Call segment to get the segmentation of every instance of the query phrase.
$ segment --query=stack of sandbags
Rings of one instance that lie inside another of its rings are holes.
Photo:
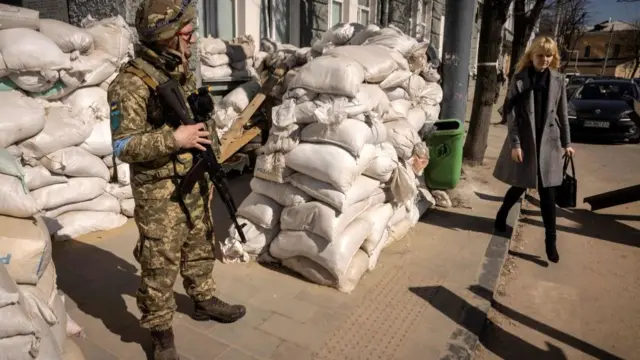
[[[7,292],[0,296],[0,316],[4,320],[1,332],[14,330],[10,320],[17,320],[19,314],[23,316],[23,327],[28,324],[27,319],[36,326],[14,334],[0,334],[0,352],[6,359],[53,359],[66,358],[64,353],[71,336],[78,335],[81,330],[70,318],[65,309],[64,298],[57,289],[55,267],[51,258],[51,242],[45,218],[38,216],[28,219],[2,218],[3,231],[0,237],[0,265],[0,293]],[[5,307],[4,301],[14,305],[13,309]],[[39,348],[33,338],[41,340]],[[7,339],[14,335],[20,335],[13,338]]]
[[[264,59],[264,55],[257,56],[257,63],[256,58],[255,43],[251,35],[245,35],[229,41],[224,41],[218,38],[208,37],[200,40],[199,45],[199,50],[201,65],[201,75],[203,81],[213,81],[223,79],[247,79],[258,76],[255,70],[256,65],[261,66]]]
[[[306,55],[306,64],[295,69],[287,82],[282,104],[274,108],[270,135],[257,160],[249,197],[239,207],[238,214],[249,230],[248,244],[240,244],[234,229],[230,229],[231,235],[222,245],[226,261],[246,261],[256,255],[268,254],[277,261],[317,283],[335,287],[344,292],[350,292],[365,272],[374,268],[382,249],[393,241],[402,238],[434,202],[422,179],[422,172],[428,163],[428,151],[420,135],[428,121],[437,120],[442,93],[438,84],[426,81],[423,76],[426,64],[426,44],[420,44],[393,28],[376,29],[371,26],[355,31],[349,31],[350,24],[335,26],[331,35],[324,35]],[[282,47],[271,52],[281,57],[288,49]],[[354,42],[364,45],[349,45],[350,41],[363,32],[367,32]],[[286,61],[297,61],[292,54]]]

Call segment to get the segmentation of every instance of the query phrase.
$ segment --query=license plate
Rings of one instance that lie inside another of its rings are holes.
[[[610,127],[610,123],[605,121],[585,121],[584,124],[585,127],[602,128],[608,128]]]

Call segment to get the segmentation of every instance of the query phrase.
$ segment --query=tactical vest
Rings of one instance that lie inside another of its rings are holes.
[[[187,150],[183,150],[175,154],[159,159],[144,163],[132,164],[132,176],[134,181],[139,184],[151,183],[160,180],[172,178],[176,179],[185,176],[191,168],[193,164],[193,154]],[[162,72],[146,61],[140,58],[136,58],[129,63],[122,71],[134,75],[141,79],[149,88],[151,92],[151,97],[155,97],[158,104],[162,103],[159,99],[156,89],[159,85],[169,80],[169,76]],[[170,124],[172,119],[168,119],[171,115],[171,111],[161,109],[162,121],[160,128],[168,127],[175,128]],[[187,92],[181,88],[186,103]],[[187,108],[188,115],[192,116],[191,109]],[[159,109],[148,109],[148,118],[151,110],[157,111]]]

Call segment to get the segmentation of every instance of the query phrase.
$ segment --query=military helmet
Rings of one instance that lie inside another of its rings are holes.
[[[139,6],[136,13],[135,26],[137,30],[139,38],[142,42],[154,42],[171,39],[185,26],[195,19],[196,13],[195,0],[143,0]]]

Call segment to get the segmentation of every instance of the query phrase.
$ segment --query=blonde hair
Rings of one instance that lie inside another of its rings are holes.
[[[526,50],[523,56],[519,60],[516,67],[516,72],[521,72],[534,64],[532,60],[534,55],[541,53],[552,56],[551,64],[548,66],[552,69],[556,70],[560,64],[560,60],[558,48],[556,41],[547,36],[538,36]]]

